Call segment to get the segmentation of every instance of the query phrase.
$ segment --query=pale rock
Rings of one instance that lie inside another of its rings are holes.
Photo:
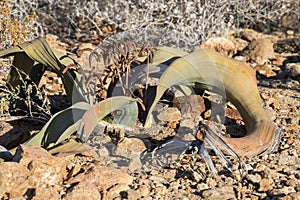
[[[261,192],[265,192],[272,189],[273,188],[273,184],[274,184],[273,180],[269,178],[263,178],[259,183],[259,187],[258,191]]]
[[[131,188],[127,185],[129,184],[118,184],[108,189],[107,193],[105,193],[105,195],[103,199],[114,199],[120,197],[120,192],[128,191]]]
[[[222,199],[235,199],[235,193],[232,187],[225,187],[227,186],[219,188],[214,188],[203,191],[202,195],[205,199],[209,200]]]
[[[97,187],[92,183],[87,182],[89,181],[83,181],[73,187],[70,192],[67,193],[65,199],[67,200],[80,199],[93,200],[97,200],[101,199],[101,195]]]
[[[11,198],[21,197],[26,193],[29,188],[34,188],[36,184],[35,183],[33,179],[30,175],[31,175],[30,171],[24,166],[18,163],[14,162],[2,162],[0,165],[0,197],[5,198],[7,195]]]
[[[241,33],[239,33],[241,38],[250,42],[256,39],[261,37],[261,34],[252,29],[243,29],[243,30],[239,32]]]
[[[127,138],[125,137],[122,141],[117,144],[117,148],[115,154],[125,156],[131,158],[136,157],[136,156],[141,154],[145,149],[146,151],[146,147],[144,143],[141,139],[135,138]]]
[[[104,166],[101,166],[97,165],[92,169],[73,178],[72,182],[84,182],[84,181],[92,183],[97,186],[98,190],[105,190],[115,185],[119,184],[124,186],[123,189],[127,189],[127,185],[131,184],[133,180],[133,177],[122,171],[122,170]]]
[[[221,54],[225,56],[231,57],[237,52],[237,48],[234,42],[226,38],[222,37],[214,37],[216,38],[211,38],[201,44],[200,47],[202,49],[213,49]]]
[[[61,198],[60,194],[53,188],[50,187],[46,188],[39,187],[35,188],[35,193],[33,197],[32,196],[32,200],[39,200],[43,199],[60,200]]]
[[[273,69],[272,65],[268,65],[267,64],[263,65],[259,65],[254,68],[255,69],[256,69],[259,74],[264,76],[268,78],[270,77],[274,77],[277,76],[277,73],[273,71]]]
[[[261,176],[260,175],[256,173],[257,174],[249,174],[246,176],[247,180],[251,181],[253,183],[259,183],[261,180]]]
[[[13,160],[18,162],[29,169],[33,177],[36,180],[38,187],[44,186],[55,185],[61,183],[67,175],[67,161],[62,157],[55,157],[51,155],[44,149],[38,146],[29,146],[21,145],[17,150]]]
[[[300,76],[300,63],[289,63],[287,64],[287,68],[289,71],[289,75],[292,77],[296,77]]]
[[[181,119],[181,115],[180,111],[176,108],[174,107],[167,107],[158,114],[157,117],[160,121],[167,122],[176,122],[180,120]]]

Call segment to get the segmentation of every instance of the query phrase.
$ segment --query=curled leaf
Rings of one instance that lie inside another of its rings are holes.
[[[137,100],[129,97],[121,96],[115,96],[117,97],[112,97],[102,101],[96,104],[87,111],[82,118],[81,124],[78,129],[78,133],[79,137],[82,141],[86,141],[94,129],[101,120],[109,114],[117,110],[118,112],[114,119],[114,123],[130,126],[134,125],[136,122],[138,114]]]

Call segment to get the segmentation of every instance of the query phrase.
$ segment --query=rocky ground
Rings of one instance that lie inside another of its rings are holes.
[[[231,173],[223,168],[215,155],[211,155],[219,172],[218,178],[212,175],[199,155],[187,154],[176,160],[176,156],[168,165],[161,167],[157,165],[144,166],[137,160],[133,159],[128,165],[120,166],[109,164],[105,158],[94,156],[95,149],[83,153],[63,156],[54,156],[40,147],[19,146],[39,130],[45,122],[27,118],[9,116],[5,111],[5,105],[1,104],[2,117],[0,123],[0,145],[10,149],[18,146],[12,160],[8,162],[0,161],[0,193],[1,199],[270,199],[293,200],[300,199],[300,87],[300,35],[290,31],[286,33],[276,33],[268,35],[245,29],[240,31],[234,31],[226,38],[213,38],[201,44],[200,48],[213,48],[224,55],[246,62],[256,71],[259,90],[266,108],[282,131],[281,137],[278,145],[274,152],[268,155],[258,156],[251,158],[243,157],[248,173],[242,178],[238,163],[234,162]],[[173,134],[175,125],[170,122],[170,118],[176,118],[171,121],[179,121],[185,116],[176,109],[162,108],[160,120],[166,122],[160,133],[167,135]],[[117,151],[137,154],[145,150],[145,145],[140,139],[124,137],[116,147]],[[232,118],[226,124],[236,132],[243,131],[238,113],[228,106],[227,118]],[[78,55],[73,57],[80,63],[86,62],[88,54],[96,46],[86,43],[76,47]],[[48,73],[44,84],[49,93],[55,94],[62,89],[60,84],[55,78],[49,79],[54,74]],[[47,39],[52,47],[65,51],[72,48],[59,40],[56,36],[47,35]],[[209,109],[204,107],[202,116],[205,120],[209,114]],[[1,84],[6,83],[3,76]],[[2,66],[6,61],[1,59]]]

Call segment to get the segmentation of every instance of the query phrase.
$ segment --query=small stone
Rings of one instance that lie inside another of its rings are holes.
[[[232,187],[225,187],[227,186],[219,188],[214,188],[203,191],[202,196],[206,199],[235,199],[235,193]]]
[[[294,31],[292,30],[288,30],[286,31],[287,35],[291,35],[290,36],[294,35]]]
[[[215,179],[216,178],[208,178],[206,179],[207,185],[211,188],[212,188],[216,187],[217,183]]]
[[[130,190],[128,191],[127,192],[127,198],[128,200],[132,200],[141,199],[141,198],[143,195],[137,190],[138,191],[134,190]]]
[[[230,118],[238,120],[242,120],[242,118],[240,114],[237,109],[233,108],[225,108],[225,115]]]
[[[264,76],[268,78],[270,77],[274,77],[277,76],[277,73],[273,71],[273,69],[271,65],[259,65],[254,68],[255,69],[256,69],[259,74]]]
[[[226,56],[232,57],[237,51],[237,47],[236,47],[235,43],[228,39],[223,37],[214,37],[216,38],[211,38],[201,44],[200,47],[202,49],[213,49],[223,55]]]
[[[191,175],[192,180],[196,182],[199,182],[205,179],[205,178],[202,174],[196,173],[198,172],[193,171]]]
[[[272,189],[273,185],[273,183],[274,183],[272,179],[266,178],[264,178],[260,181],[259,186],[260,184],[258,191],[261,192],[265,192],[271,189]]]
[[[259,183],[261,180],[261,176],[260,175],[256,173],[257,174],[249,174],[246,176],[247,180],[251,181],[253,183]]]
[[[300,180],[295,178],[293,178],[289,179],[286,183],[286,185],[296,188],[296,187],[300,187]]]
[[[71,191],[67,193],[65,199],[67,200],[80,199],[84,199],[97,200],[101,199],[101,195],[98,190],[98,188],[92,183],[87,182],[89,181],[83,181],[73,187]]]
[[[287,68],[289,71],[289,75],[294,78],[299,76],[300,74],[300,63],[289,63],[287,64]]]
[[[178,108],[180,110],[181,114],[184,118],[189,118],[193,119],[199,116],[204,112],[206,108],[205,109],[204,98],[199,95],[191,95],[189,96],[185,96],[175,97],[173,101],[174,106]]]
[[[146,185],[140,185],[138,189],[139,194],[142,196],[147,196],[150,192],[150,190],[148,186]]]
[[[261,37],[260,34],[252,29],[245,29],[243,30],[239,33],[241,38],[250,42],[260,37]]]
[[[179,110],[177,108],[173,107],[169,107],[165,109],[160,112],[157,116],[157,117],[160,121],[167,122],[179,122],[177,121],[181,120],[181,114]]]
[[[273,190],[269,191],[269,195],[273,197],[277,196],[282,195],[282,194],[287,195],[291,193],[295,193],[296,192],[294,188],[292,187],[284,187],[281,189],[271,189]]]
[[[146,147],[144,143],[141,139],[137,138],[127,138],[125,137],[121,142],[117,144],[117,147],[114,154],[124,156],[130,158],[136,157],[136,156],[141,154],[145,149],[146,151]]]

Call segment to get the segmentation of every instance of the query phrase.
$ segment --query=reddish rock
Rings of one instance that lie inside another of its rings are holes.
[[[0,165],[0,197],[5,199],[5,197],[13,198],[22,197],[26,193],[29,188],[33,188],[35,187],[35,183],[33,177],[30,176],[31,174],[29,170],[24,166],[18,163],[14,162],[2,162]]]
[[[204,112],[206,108],[205,109],[204,99],[199,95],[191,95],[189,96],[174,97],[176,98],[173,101],[174,106],[178,108],[180,110],[181,114],[184,118],[191,118],[193,119],[199,116]]]

